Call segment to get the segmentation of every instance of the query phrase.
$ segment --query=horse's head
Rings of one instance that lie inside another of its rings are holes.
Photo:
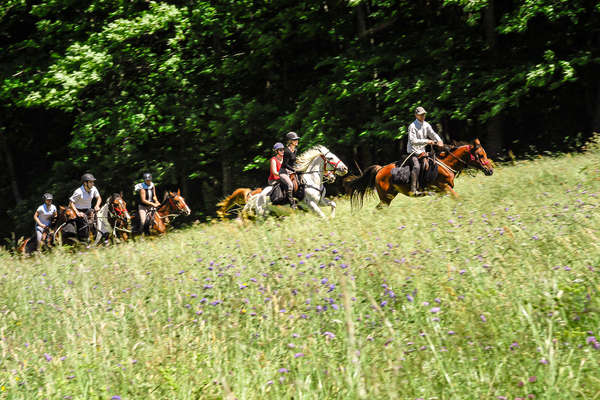
[[[331,152],[322,145],[323,152],[322,150],[321,156],[324,162],[324,169],[325,173],[331,172],[339,176],[345,176],[348,172],[348,168],[335,154]]]
[[[129,221],[131,218],[128,212],[126,203],[122,197],[122,194],[118,193],[114,193],[109,200],[109,205],[110,203],[111,210],[118,218]]]
[[[174,192],[167,192],[165,200],[171,210],[176,213],[181,214],[190,215],[191,211],[180,192],[179,188],[176,193]]]
[[[469,165],[482,170],[484,174],[489,176],[493,174],[493,167],[491,161],[487,157],[487,155],[480,142],[479,139],[475,139],[473,145],[470,145],[469,148],[467,161],[468,165]]]
[[[59,206],[59,209],[57,215],[55,225],[59,225],[68,221],[73,220],[77,218],[77,216],[75,212],[71,207]]]

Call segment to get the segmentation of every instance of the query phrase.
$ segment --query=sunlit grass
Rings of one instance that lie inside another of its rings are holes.
[[[461,399],[534,396],[538,398],[593,398],[600,393],[599,367],[600,311],[599,291],[600,157],[598,153],[522,162],[497,168],[494,176],[461,176],[457,182],[458,202],[447,197],[397,198],[388,210],[374,211],[375,200],[368,201],[360,212],[352,214],[348,202],[340,199],[336,220],[321,220],[313,216],[299,215],[241,226],[235,222],[207,224],[175,232],[163,238],[76,253],[61,250],[24,260],[1,252],[0,395],[9,398],[72,398],[217,399],[432,398]]]

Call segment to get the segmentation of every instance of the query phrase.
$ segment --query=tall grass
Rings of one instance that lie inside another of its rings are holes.
[[[458,202],[447,197],[397,198],[389,209],[374,211],[375,200],[366,203],[361,211],[352,215],[347,201],[341,200],[335,221],[300,215],[241,226],[234,222],[208,224],[170,233],[166,237],[76,253],[60,250],[23,260],[0,252],[0,348],[2,360],[0,397],[15,399],[49,398],[196,399],[352,399],[597,398],[600,394],[600,303],[599,299],[600,277],[600,152],[541,159],[497,168],[493,177],[463,176],[457,180]]]

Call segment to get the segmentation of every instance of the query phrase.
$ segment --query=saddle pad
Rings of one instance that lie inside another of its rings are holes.
[[[406,165],[402,167],[396,167],[391,170],[391,183],[395,185],[405,185],[410,183],[410,167]]]

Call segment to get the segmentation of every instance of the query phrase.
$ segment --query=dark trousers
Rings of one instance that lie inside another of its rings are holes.
[[[418,178],[420,175],[420,169],[421,169],[419,160],[418,156],[414,155],[410,158],[411,172],[410,179],[411,189],[409,189],[413,192],[417,190],[417,186]]]

